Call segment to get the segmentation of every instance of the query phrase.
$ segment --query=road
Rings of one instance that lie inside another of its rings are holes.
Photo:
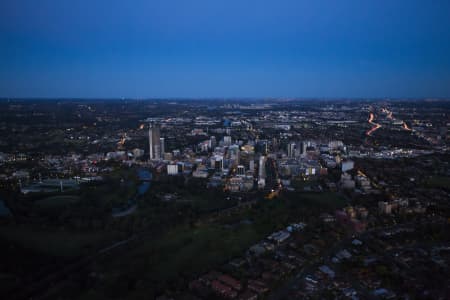
[[[382,127],[380,124],[374,122],[375,118],[375,117],[374,113],[370,112],[369,115],[368,123],[372,125],[373,127],[369,130],[366,133],[367,136],[371,136],[375,131]]]

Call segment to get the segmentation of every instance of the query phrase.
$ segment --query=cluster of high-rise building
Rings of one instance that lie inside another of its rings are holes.
[[[193,134],[197,137],[205,136],[207,139],[183,150],[176,150],[165,153],[164,138],[161,137],[160,127],[158,123],[154,122],[149,125],[149,160],[157,162],[158,170],[167,170],[168,175],[188,174],[200,178],[209,178],[211,186],[223,186],[231,191],[246,191],[256,188],[267,188],[271,190],[277,190],[280,186],[289,187],[291,179],[298,178],[306,179],[326,174],[327,168],[334,168],[341,164],[341,156],[345,154],[346,148],[342,141],[336,140],[326,142],[311,140],[300,141],[293,139],[280,138],[266,139],[250,139],[245,142],[235,138],[240,136],[232,135],[229,127],[221,133],[220,141],[215,136],[198,130]],[[345,173],[348,164],[346,161],[343,167]]]

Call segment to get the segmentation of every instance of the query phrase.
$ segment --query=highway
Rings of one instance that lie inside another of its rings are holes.
[[[375,117],[374,113],[370,112],[369,115],[368,123],[372,125],[373,127],[369,130],[366,133],[367,136],[371,136],[374,132],[380,128],[381,128],[381,125],[377,123],[374,122],[375,118]]]

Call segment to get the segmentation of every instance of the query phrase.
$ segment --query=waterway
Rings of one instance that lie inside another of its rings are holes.
[[[152,180],[152,174],[149,170],[141,169],[137,173],[138,177],[140,181],[140,185],[137,187],[137,191],[133,198],[128,200],[127,206],[119,208],[113,208],[112,217],[122,217],[134,213],[137,207],[137,201],[138,197],[143,195],[149,190],[151,185],[150,181]]]
[[[0,199],[0,217],[10,216],[11,214],[11,212],[9,208],[7,207],[2,199]]]

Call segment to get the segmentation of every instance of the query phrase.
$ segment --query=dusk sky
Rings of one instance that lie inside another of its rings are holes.
[[[0,5],[0,97],[125,97],[140,98],[163,97],[450,97],[450,1],[429,0],[325,1],[278,0],[274,1],[214,0],[115,1],[82,0],[1,0]]]

